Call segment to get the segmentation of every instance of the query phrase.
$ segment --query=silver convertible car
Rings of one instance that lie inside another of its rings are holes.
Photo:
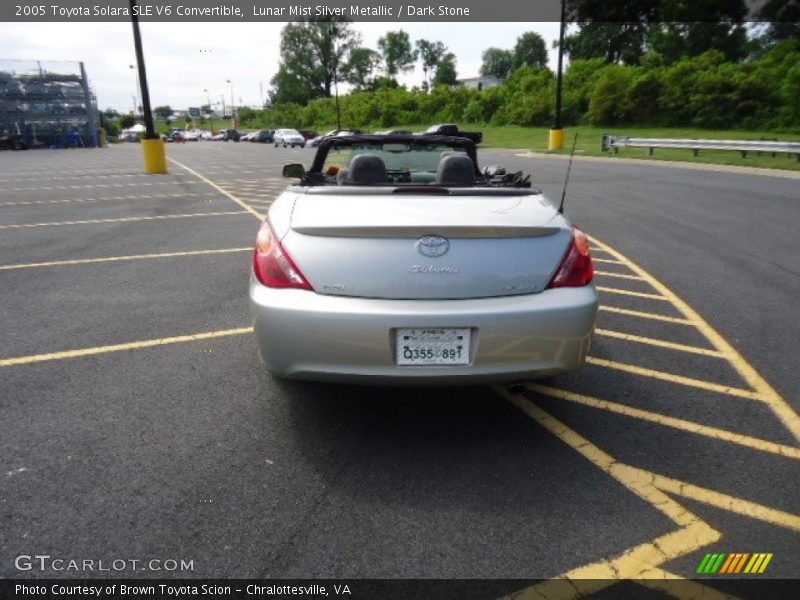
[[[590,345],[598,306],[588,239],[520,173],[507,173],[500,166],[479,170],[474,142],[466,138],[428,135],[356,135],[322,140],[310,169],[298,164],[284,166],[284,176],[300,178],[275,200],[257,236],[250,287],[251,309],[259,354],[268,371],[280,377],[382,384],[460,384],[544,377],[581,368]]]

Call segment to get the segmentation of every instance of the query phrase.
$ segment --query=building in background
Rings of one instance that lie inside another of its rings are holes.
[[[464,87],[480,91],[487,88],[501,86],[505,80],[492,76],[479,76],[477,77],[457,79],[458,84]]]
[[[57,62],[6,60],[0,59],[0,135],[20,136],[28,147],[62,147],[80,145],[94,147],[99,146],[98,131],[100,124],[96,99],[91,91],[83,62]]]

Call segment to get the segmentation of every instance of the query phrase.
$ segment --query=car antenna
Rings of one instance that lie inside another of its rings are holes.
[[[573,158],[575,153],[578,136],[578,132],[576,131],[571,151],[569,162],[561,197],[560,204],[559,203],[558,213],[563,214],[564,210],[565,196],[570,174]]]

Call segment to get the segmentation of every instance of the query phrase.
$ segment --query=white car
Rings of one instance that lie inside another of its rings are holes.
[[[297,146],[301,147],[305,147],[305,138],[295,129],[279,129],[275,131],[273,142],[275,147],[281,146],[285,147],[289,146],[293,147]]]

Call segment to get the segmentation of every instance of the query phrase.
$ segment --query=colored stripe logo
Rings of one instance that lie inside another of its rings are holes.
[[[707,553],[698,567],[695,573],[702,574],[759,574],[764,573],[767,566],[773,557],[773,553]]]

